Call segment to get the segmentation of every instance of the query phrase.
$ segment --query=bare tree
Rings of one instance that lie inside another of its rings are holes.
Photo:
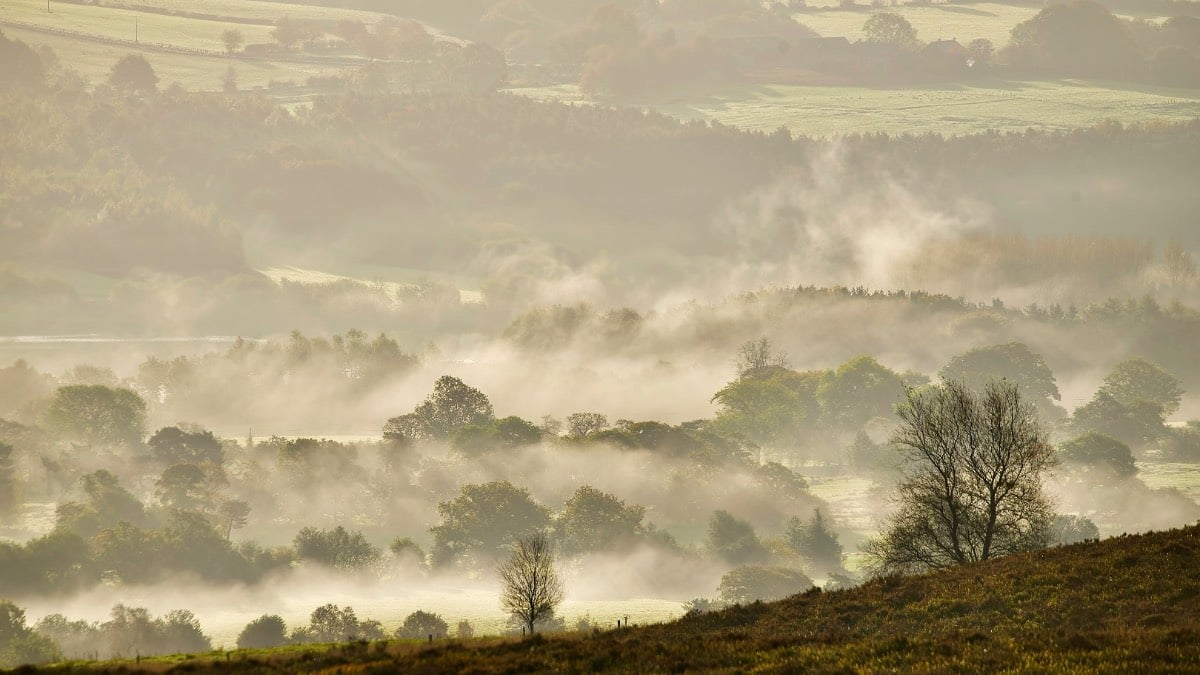
[[[501,603],[503,608],[523,623],[532,636],[536,622],[552,617],[564,594],[563,586],[554,567],[554,552],[549,539],[543,532],[519,538],[513,545],[510,557],[499,568],[502,585]]]
[[[582,412],[569,415],[566,420],[570,436],[574,438],[583,438],[592,433],[600,432],[607,428],[609,424],[607,416],[597,413]]]
[[[735,363],[739,376],[760,369],[774,366],[779,367],[788,367],[787,355],[783,353],[776,353],[769,339],[764,336],[756,340],[747,341],[739,346],[738,353]]]
[[[939,569],[1047,546],[1053,515],[1051,504],[1042,491],[1041,474],[1054,463],[1053,452],[1030,404],[1021,400],[1018,387],[1007,380],[991,381],[977,394],[956,381],[920,390],[907,389],[905,402],[897,409],[902,423],[892,439],[908,460],[905,474],[898,488],[899,510],[892,516],[881,535],[867,546],[878,572],[905,572]]]
[[[1197,266],[1192,255],[1181,247],[1178,242],[1171,242],[1164,251],[1164,259],[1166,270],[1172,286],[1179,288],[1191,285],[1197,277]]]

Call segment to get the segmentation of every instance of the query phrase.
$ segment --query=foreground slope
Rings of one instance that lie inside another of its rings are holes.
[[[526,672],[534,670],[569,672],[604,670],[646,671],[811,669],[822,671],[864,670],[1001,671],[1010,669],[1143,671],[1200,671],[1200,525],[1169,532],[1123,537],[1006,558],[925,576],[879,579],[853,590],[825,593],[814,591],[775,603],[739,607],[659,626],[612,631],[594,635],[447,643],[429,648],[403,644],[335,647],[326,652],[233,654],[211,661],[203,656],[175,666],[189,671],[314,672],[348,669],[367,672]],[[95,671],[125,670],[134,664],[97,664]],[[142,666],[159,672],[170,666],[160,663]]]

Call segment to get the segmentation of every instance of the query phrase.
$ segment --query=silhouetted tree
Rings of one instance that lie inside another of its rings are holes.
[[[705,540],[705,547],[720,558],[732,564],[741,564],[766,560],[767,552],[759,540],[752,526],[747,522],[737,519],[727,511],[717,510],[711,515]]]
[[[224,459],[224,451],[219,440],[209,431],[198,429],[185,430],[175,426],[160,428],[147,442],[153,456],[158,460],[168,464],[177,464],[182,463],[201,464],[207,462],[221,464]]]
[[[735,364],[739,378],[751,372],[772,367],[789,368],[787,354],[776,352],[769,339],[764,336],[758,339],[745,342],[739,346]]]
[[[1041,355],[1032,351],[1023,343],[1014,342],[1005,344],[975,348],[951,358],[937,373],[943,381],[957,381],[972,389],[982,389],[990,380],[1007,379],[1017,386],[1023,399],[1033,404],[1043,419],[1053,422],[1066,414],[1056,403],[1062,399],[1054,375]]]
[[[439,615],[418,610],[406,617],[401,627],[398,628],[395,634],[397,638],[408,639],[424,639],[430,636],[437,638],[446,638],[449,633],[449,627],[445,620]]]
[[[568,415],[566,421],[569,435],[573,438],[584,438],[590,434],[599,432],[607,429],[609,425],[607,416],[599,413],[580,412]]]
[[[1054,544],[1065,545],[1079,543],[1084,541],[1098,539],[1100,535],[1098,527],[1088,518],[1076,515],[1055,515],[1051,527],[1051,539]]]
[[[293,543],[298,559],[309,560],[331,567],[346,569],[359,569],[377,561],[380,555],[379,550],[369,543],[360,532],[350,532],[340,525],[330,531],[309,527],[302,529],[296,536]]]
[[[794,550],[828,571],[841,569],[843,550],[836,533],[829,528],[820,509],[815,509],[812,518],[806,522],[794,517],[789,520],[786,527],[785,537],[788,543]]]
[[[15,668],[26,665],[40,665],[61,659],[61,651],[50,639],[33,631],[27,626],[24,610],[8,600],[0,600],[0,668]]]
[[[237,51],[244,43],[244,36],[240,30],[231,28],[222,32],[222,41],[227,53],[231,55]]]
[[[445,439],[455,430],[470,425],[485,425],[494,420],[494,410],[486,395],[451,376],[443,376],[436,381],[433,392],[412,413],[389,419],[382,432],[386,438],[404,443],[409,443],[430,438]]]
[[[139,54],[128,54],[117,62],[113,67],[109,77],[109,83],[118,89],[135,92],[152,93],[157,90],[158,77],[148,60]]]
[[[439,503],[438,510],[443,522],[429,530],[435,538],[430,562],[436,567],[462,562],[489,563],[503,555],[514,539],[545,530],[550,524],[549,510],[533,501],[527,490],[517,488],[507,481],[498,481],[490,483],[464,486],[454,501]]]
[[[1059,452],[1062,462],[1069,467],[1074,467],[1085,472],[1098,474],[1096,482],[1104,483],[1114,480],[1125,480],[1136,476],[1137,470],[1134,457],[1128,445],[1108,436],[1092,432],[1060,444]]]
[[[286,625],[283,619],[276,615],[263,615],[247,624],[238,636],[236,645],[240,649],[263,649],[281,646],[287,644]]]
[[[890,44],[909,50],[915,50],[919,44],[917,37],[917,31],[907,19],[898,14],[890,12],[878,12],[871,15],[863,25],[862,31],[866,39],[871,42]]]
[[[722,601],[731,604],[746,604],[757,600],[770,601],[782,599],[809,589],[813,586],[812,580],[800,571],[784,567],[740,566],[723,575],[717,590]]]
[[[140,444],[144,432],[146,409],[144,401],[135,393],[126,389],[116,389],[98,385],[77,385],[58,388],[42,417],[42,421],[45,427],[70,439],[98,445],[117,446],[134,446]]]
[[[553,615],[564,594],[564,589],[555,568],[555,558],[552,545],[548,537],[542,533],[536,533],[518,539],[511,547],[509,558],[499,568],[501,583],[501,602],[503,609],[524,625],[531,636],[534,632],[535,627],[540,621]]]
[[[1092,0],[1072,0],[1048,5],[1033,17],[1015,26],[1011,32],[1010,46],[1006,51],[1009,60],[1019,64],[1043,67],[1064,75],[1114,77],[1136,74],[1142,67],[1142,57],[1127,24],[1101,4]]]
[[[219,521],[223,528],[227,540],[231,538],[232,531],[246,526],[251,509],[250,504],[243,500],[231,499],[221,503],[217,513]]]
[[[635,544],[643,532],[642,520],[645,514],[645,508],[640,506],[628,506],[616,497],[586,485],[580,487],[567,501],[555,523],[556,536],[565,555],[575,555],[628,548]]]
[[[1119,362],[1105,378],[1101,390],[1126,406],[1140,402],[1151,403],[1159,409],[1164,419],[1178,410],[1181,398],[1184,391],[1179,380],[1157,365],[1141,358],[1134,358]]]
[[[906,399],[898,411],[901,423],[892,440],[908,461],[898,489],[899,509],[889,519],[881,535],[866,547],[879,571],[904,571],[937,569],[1047,546],[1052,513],[1041,486],[1041,474],[1053,464],[1053,452],[1031,406],[1022,399],[1017,386],[1007,381],[990,382],[977,394],[954,380],[939,386],[907,391]]]

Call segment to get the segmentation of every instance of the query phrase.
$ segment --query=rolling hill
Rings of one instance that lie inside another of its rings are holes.
[[[759,603],[686,618],[670,624],[579,634],[447,642],[431,646],[397,642],[335,646],[316,651],[243,652],[142,662],[141,669],[157,672],[178,668],[190,672],[410,672],[757,671],[761,670],[987,672],[1019,670],[1113,672],[1194,671],[1200,668],[1200,525],[1172,531],[1121,537],[1010,557],[923,576],[878,578],[856,589],[823,593],[817,589],[776,603]],[[138,664],[114,663],[59,665],[58,672],[128,672]]]

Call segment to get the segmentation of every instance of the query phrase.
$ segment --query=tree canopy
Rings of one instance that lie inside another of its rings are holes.
[[[120,59],[112,68],[109,78],[110,84],[119,89],[132,92],[151,93],[156,91],[159,78],[148,60],[139,54],[128,54]]]
[[[118,447],[135,446],[141,444],[146,418],[146,406],[141,397],[129,389],[113,388],[100,385],[75,385],[58,388],[42,417],[43,424],[49,429],[60,433],[68,438],[99,446]]]
[[[490,564],[504,555],[512,541],[531,533],[545,530],[550,524],[550,510],[535,502],[527,490],[515,487],[507,481],[496,481],[484,484],[465,485],[455,499],[438,505],[441,523],[430,530],[435,538],[430,560],[435,567],[456,564]]]
[[[876,12],[869,17],[863,26],[862,31],[868,41],[893,45],[908,50],[916,49],[919,43],[916,30],[908,20],[900,14],[889,12]]]

